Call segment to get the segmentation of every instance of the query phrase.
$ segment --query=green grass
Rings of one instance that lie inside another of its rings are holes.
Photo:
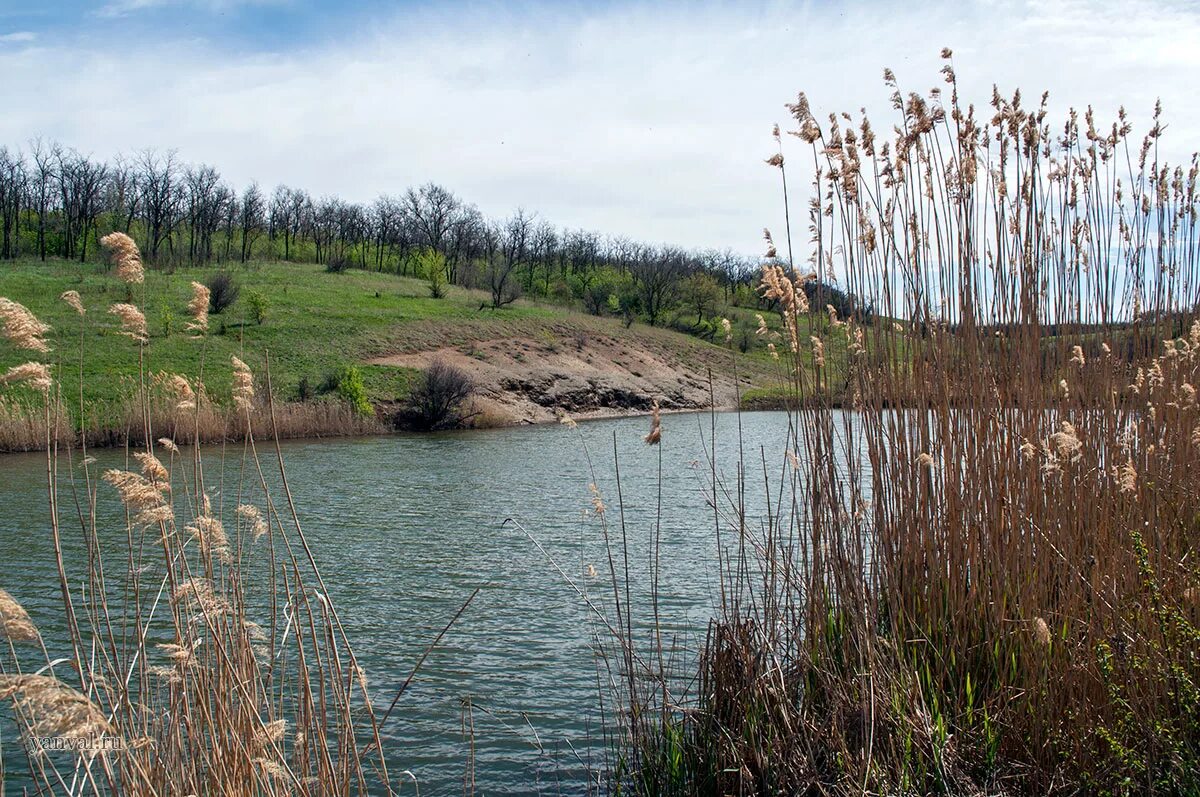
[[[133,288],[132,300],[144,310],[152,338],[144,351],[147,372],[168,371],[199,378],[202,358],[206,367],[202,378],[213,396],[227,395],[230,381],[229,355],[237,355],[259,371],[269,351],[275,394],[289,399],[304,376],[315,389],[326,374],[392,349],[413,329],[415,345],[431,338],[429,328],[417,322],[440,321],[466,327],[495,320],[493,311],[478,311],[480,296],[459,290],[440,300],[431,299],[422,281],[357,271],[333,275],[312,264],[253,263],[231,269],[243,291],[240,299],[222,314],[210,316],[210,333],[206,341],[192,339],[185,331],[192,280],[203,281],[217,269],[182,269],[169,273],[147,269],[145,284]],[[119,322],[106,311],[111,304],[127,300],[126,287],[98,265],[60,261],[21,260],[0,264],[0,294],[25,305],[53,329],[48,337],[54,348],[51,358],[59,362],[64,395],[77,399],[81,319],[58,298],[64,290],[78,290],[89,313],[82,321],[84,358],[84,400],[89,404],[110,405],[125,396],[138,371],[137,345],[119,333]],[[372,366],[363,370],[372,399],[390,399],[412,379],[405,369]],[[563,312],[520,303],[503,311],[505,321],[553,320]],[[267,318],[262,325],[255,324],[246,297],[248,290],[259,290],[267,300]],[[5,346],[0,352],[0,367],[5,368],[29,358]]]
[[[452,287],[444,299],[430,299],[425,281],[355,270],[335,275],[314,264],[259,262],[229,267],[242,292],[238,302],[221,314],[211,316],[207,340],[192,339],[185,330],[191,281],[206,281],[218,268],[179,269],[171,272],[147,269],[145,282],[131,292],[100,264],[25,259],[0,263],[0,295],[22,303],[53,329],[47,337],[54,349],[47,359],[55,363],[68,407],[79,405],[81,325],[83,350],[83,400],[102,419],[130,395],[138,373],[138,346],[119,332],[119,321],[106,310],[111,304],[131,300],[144,310],[150,332],[144,365],[148,374],[164,371],[202,379],[212,397],[221,403],[230,391],[230,355],[242,357],[260,377],[268,352],[274,394],[281,400],[293,399],[302,378],[315,390],[327,375],[350,363],[359,365],[372,402],[396,401],[406,395],[417,373],[411,369],[365,364],[374,357],[508,337],[568,340],[580,333],[629,338],[670,352],[677,361],[695,365],[719,362],[715,346],[678,333],[637,324],[628,330],[616,319],[594,317],[559,306],[520,301],[501,310],[479,309],[485,294]],[[252,290],[262,293],[268,305],[264,324],[256,324],[246,295]],[[89,313],[83,320],[58,297],[66,290],[78,290]],[[36,356],[0,346],[0,370]],[[739,358],[754,373],[766,370],[749,358]]]

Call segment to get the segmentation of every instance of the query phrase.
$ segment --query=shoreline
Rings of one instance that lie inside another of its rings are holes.
[[[649,417],[652,411],[639,408],[623,408],[607,407],[575,414],[563,412],[558,416],[531,420],[524,419],[511,422],[431,431],[423,431],[397,427],[378,417],[360,419],[361,426],[346,426],[344,415],[340,415],[326,428],[306,426],[291,435],[285,430],[278,437],[279,442],[291,442],[363,439],[392,436],[421,436],[450,433],[459,434],[495,430],[556,425],[565,416],[578,423],[626,418]],[[86,450],[114,450],[143,443],[141,433],[129,435],[125,429],[107,427],[86,432]],[[682,414],[775,411],[785,407],[735,406],[660,408],[661,414]],[[216,445],[243,442],[246,432],[227,427],[226,433],[218,435],[200,434],[199,445]],[[169,422],[164,424],[155,423],[153,427],[167,431],[155,434],[155,440],[168,438],[181,447],[194,445],[195,441],[168,432],[181,430],[181,424]],[[253,437],[258,442],[272,442],[276,437],[267,429],[260,428],[260,424],[269,426],[270,415],[262,411],[253,420]],[[55,451],[84,451],[78,432],[72,429],[68,440],[65,432],[54,441]],[[45,453],[45,444],[37,446],[15,447],[0,447],[0,457]],[[284,408],[301,407],[306,405],[291,403],[276,406]]]

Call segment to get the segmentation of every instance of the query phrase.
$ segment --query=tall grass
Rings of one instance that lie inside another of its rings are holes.
[[[785,321],[776,343],[781,376],[795,400],[785,451],[742,459],[737,485],[713,483],[713,510],[721,551],[721,605],[699,654],[691,700],[631,682],[614,717],[623,769],[618,784],[646,794],[1195,793],[1200,787],[1200,415],[1195,386],[1200,378],[1200,260],[1196,157],[1187,168],[1160,162],[1158,148],[1165,126],[1157,107],[1149,133],[1137,140],[1123,110],[1112,126],[1098,127],[1090,109],[1051,126],[1044,96],[1034,108],[995,92],[986,113],[960,100],[950,51],[946,50],[943,89],[904,95],[888,71],[896,130],[883,141],[867,119],[835,114],[819,122],[802,94],[792,106],[799,154],[815,171],[808,207],[809,260],[803,267],[788,255],[764,265],[763,292]],[[804,283],[833,277],[875,309],[875,319],[836,318],[806,299]],[[749,521],[742,496],[755,483],[766,484],[771,510],[761,523]],[[669,672],[627,656],[628,669],[650,684],[668,684]],[[836,342],[850,352],[845,373],[826,369],[821,351]],[[769,164],[787,173],[794,153],[783,142]],[[845,410],[831,406],[834,393],[850,397]]]
[[[45,448],[48,512],[62,602],[61,627],[44,636],[20,604],[31,597],[0,591],[0,699],[11,699],[12,715],[28,744],[25,757],[0,748],[5,768],[22,763],[39,793],[172,795],[241,793],[310,795],[388,793],[399,784],[386,767],[377,718],[364,676],[304,535],[278,448],[261,458],[255,436],[265,430],[276,440],[288,422],[271,403],[269,368],[259,391],[250,368],[235,357],[229,365],[233,372],[233,400],[239,419],[232,429],[213,411],[201,385],[178,377],[155,379],[146,372],[137,301],[114,306],[142,363],[130,409],[126,466],[97,472],[93,458],[63,447],[63,402],[49,367],[37,361],[11,370],[1,379],[24,408],[40,406],[43,421],[30,427]],[[217,427],[242,439],[241,476],[209,484],[200,447],[180,448],[182,442],[204,439]],[[17,304],[1,299],[7,342],[46,357],[45,328]],[[106,242],[132,297],[140,290],[142,263],[133,242],[118,234]],[[35,740],[61,736],[86,749],[69,752],[40,752]],[[83,541],[85,563],[66,562],[66,535]],[[196,346],[205,347],[204,308],[195,309]],[[63,296],[86,325],[89,311],[76,296]],[[125,521],[114,528],[105,520],[119,501]],[[77,360],[63,351],[62,368]]]

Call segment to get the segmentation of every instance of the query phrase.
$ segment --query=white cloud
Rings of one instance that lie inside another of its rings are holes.
[[[37,34],[30,31],[18,31],[13,33],[0,34],[0,44],[9,43],[26,43],[35,41],[37,38]]]
[[[81,48],[78,42],[0,54],[0,71],[13,76],[0,126],[0,142],[17,143],[39,134],[100,156],[147,147],[178,148],[183,159],[213,163],[233,182],[287,183],[363,201],[426,180],[441,182],[495,215],[523,205],[558,223],[691,246],[728,246],[757,253],[761,227],[783,228],[776,172],[761,163],[771,150],[770,124],[789,122],[783,105],[803,88],[817,111],[869,109],[878,130],[891,127],[882,67],[893,67],[905,91],[940,85],[938,50],[953,46],[963,96],[986,106],[994,81],[1005,93],[1020,85],[1031,100],[1048,88],[1054,113],[1093,102],[1100,120],[1111,117],[1121,103],[1143,124],[1160,96],[1170,124],[1164,144],[1177,158],[1196,142],[1200,121],[1190,90],[1200,59],[1200,17],[1169,4],[975,4],[914,9],[902,4],[844,10],[814,5],[775,5],[753,12],[733,6],[636,6],[522,16],[495,10],[420,13],[377,22],[339,40],[296,52],[231,56],[204,42],[112,43],[104,50]],[[794,194],[802,194],[803,174],[795,175]]]

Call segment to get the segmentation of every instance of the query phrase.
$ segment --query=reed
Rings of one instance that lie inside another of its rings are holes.
[[[1198,162],[1172,167],[1157,155],[1165,124],[1157,107],[1148,134],[1137,140],[1125,112],[1102,128],[1089,109],[1052,126],[1045,106],[994,93],[986,113],[960,100],[951,51],[945,50],[944,88],[904,95],[890,70],[884,73],[897,119],[886,141],[865,117],[833,114],[819,122],[803,94],[792,104],[798,150],[815,172],[807,211],[810,259],[803,267],[771,250],[763,269],[762,294],[783,317],[779,374],[796,407],[776,461],[741,462],[738,485],[719,484],[713,448],[712,503],[720,550],[721,605],[699,652],[695,689],[671,695],[667,669],[626,652],[626,666],[642,680],[618,691],[612,712],[619,785],[646,794],[1193,793],[1200,788],[1200,646],[1197,494],[1200,490],[1200,376]],[[874,310],[873,318],[815,318],[826,308],[803,306],[805,282],[835,277]],[[758,483],[771,485],[766,517],[749,517],[740,498],[755,470]],[[846,372],[831,373],[822,354],[831,344],[847,347]],[[793,154],[784,146],[767,163],[786,170]],[[845,395],[843,410],[827,397]]]
[[[277,441],[285,433],[304,433],[306,424],[334,421],[342,409],[324,403],[280,410],[270,400],[269,370],[259,392],[250,366],[235,357],[227,366],[234,374],[233,411],[217,409],[201,384],[140,370],[127,408],[126,465],[99,472],[86,452],[78,462],[68,442],[96,443],[64,423],[63,401],[49,366],[34,362],[9,372],[0,405],[2,445],[15,448],[35,441],[45,451],[49,518],[62,601],[61,627],[43,634],[21,604],[24,596],[0,590],[0,701],[7,703],[27,744],[24,757],[3,750],[6,769],[23,762],[32,789],[53,794],[391,794],[399,785],[387,768],[378,718],[363,673],[309,547],[291,497]],[[137,248],[121,235],[105,239],[131,300],[113,306],[138,353],[146,343],[136,295],[142,272]],[[0,299],[5,338],[13,345],[43,353],[45,326],[19,305]],[[226,464],[218,493],[207,483],[202,447],[180,448],[182,443],[210,439],[240,441],[240,471]],[[65,534],[80,535],[86,546],[86,563],[65,562],[62,540]],[[125,509],[123,527],[107,527],[105,506],[119,503]],[[72,750],[43,750],[38,738],[66,738]],[[276,440],[271,458],[260,457],[257,439]],[[86,324],[88,316],[78,296],[63,296]],[[270,470],[284,486],[282,497],[268,487]],[[200,310],[193,332],[205,333]]]

